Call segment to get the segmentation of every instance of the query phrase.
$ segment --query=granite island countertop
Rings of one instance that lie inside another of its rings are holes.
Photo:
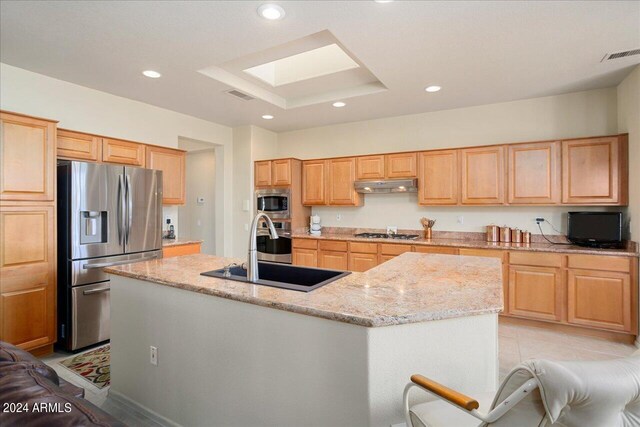
[[[177,238],[175,239],[163,239],[162,242],[162,246],[165,247],[181,246],[195,244],[202,244],[203,240],[192,239],[182,238]]]
[[[566,244],[539,242],[526,244],[520,243],[487,242],[483,240],[473,239],[434,238],[430,239],[418,238],[414,240],[407,240],[384,238],[371,238],[355,237],[353,233],[346,233],[324,232],[320,235],[311,235],[305,232],[293,232],[292,238],[328,240],[351,241],[374,243],[403,244],[420,246],[451,247],[479,249],[491,249],[540,252],[551,252],[571,254],[582,254],[639,257],[638,244],[632,241],[625,242],[625,247],[621,249],[609,249],[591,248],[582,246]]]
[[[221,268],[232,262],[243,262],[239,259],[225,258],[202,254],[154,260],[106,268],[106,273],[151,282],[157,284],[282,310],[368,327],[374,327],[403,324],[500,312],[503,308],[501,265],[500,260],[492,258],[410,253],[406,253],[363,273],[354,273],[310,292],[301,292],[204,276],[199,273]]]

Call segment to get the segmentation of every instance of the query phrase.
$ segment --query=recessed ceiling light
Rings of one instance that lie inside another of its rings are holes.
[[[266,114],[268,115],[263,115],[262,118],[266,120],[270,120],[274,118],[274,117],[275,116],[271,115]]]
[[[339,102],[334,102],[332,105],[335,107],[340,108],[345,106],[346,104],[345,102],[337,101]]]
[[[258,14],[262,17],[269,20],[278,20],[284,18],[285,12],[283,8],[278,5],[274,4],[262,4],[258,9]]]
[[[437,92],[441,90],[441,87],[436,85],[432,85],[425,88],[425,91],[430,92]]]
[[[146,70],[142,72],[143,75],[150,78],[157,78],[161,77],[161,73],[151,70]]]

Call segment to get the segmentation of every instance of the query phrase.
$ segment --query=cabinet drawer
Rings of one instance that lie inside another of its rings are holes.
[[[584,255],[569,255],[568,260],[568,268],[576,268],[594,270],[629,272],[631,265],[631,258],[625,257],[604,256]]]
[[[314,239],[293,239],[293,244],[291,245],[295,248],[310,249],[317,249],[318,243],[318,241]]]
[[[490,257],[497,258],[503,260],[506,253],[505,251],[488,249],[479,249],[463,248],[459,248],[459,255],[468,256]]]
[[[351,252],[362,253],[366,253],[377,254],[378,250],[378,244],[376,243],[349,242],[349,249]]]
[[[403,253],[411,251],[411,245],[403,244],[380,244],[380,253],[384,255],[399,255]]]
[[[347,252],[348,247],[347,242],[343,241],[319,241],[319,249],[321,250],[330,251]]]
[[[454,255],[458,255],[460,249],[453,247],[449,247],[427,246],[423,246],[415,245],[415,252],[421,253],[442,254]]]
[[[561,267],[562,265],[563,255],[559,254],[547,253],[516,252],[515,252],[510,252],[509,261],[510,265],[528,265],[532,266],[555,267]]]

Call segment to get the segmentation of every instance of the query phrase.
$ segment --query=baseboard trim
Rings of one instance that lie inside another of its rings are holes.
[[[161,425],[173,427],[183,427],[181,425],[134,401],[125,395],[114,390],[109,389],[108,398],[112,399],[117,402],[135,411]]]

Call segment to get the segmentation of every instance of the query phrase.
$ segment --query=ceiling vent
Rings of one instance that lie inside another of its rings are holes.
[[[249,101],[255,99],[255,98],[249,95],[234,89],[225,92],[232,96],[236,97],[245,101]]]
[[[640,55],[640,48],[636,48],[638,49],[635,49],[624,51],[608,54],[605,55],[601,61],[602,62],[609,60],[617,59],[635,55]]]

